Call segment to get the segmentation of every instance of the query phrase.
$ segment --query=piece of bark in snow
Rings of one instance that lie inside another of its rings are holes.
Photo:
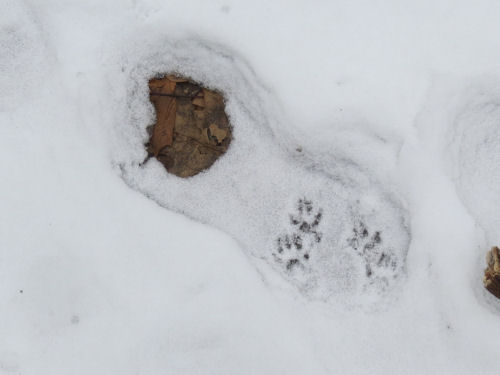
[[[150,81],[150,99],[155,108],[157,119],[156,123],[153,129],[153,134],[151,138],[150,143],[154,156],[158,156],[162,149],[167,146],[171,146],[173,142],[174,131],[177,108],[176,98],[173,96],[175,91],[176,83],[166,79],[156,79]]]

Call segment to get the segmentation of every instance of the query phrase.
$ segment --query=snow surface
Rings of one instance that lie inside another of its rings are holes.
[[[500,337],[500,303],[483,290],[481,281],[485,250],[500,241],[498,183],[500,179],[499,151],[500,85],[500,5],[494,2],[422,1],[417,2],[185,1],[34,1],[2,0],[0,19],[0,281],[0,374],[305,374],[475,374],[497,374]],[[229,151],[210,170],[186,181],[169,175],[153,159],[144,164],[146,129],[155,119],[147,97],[147,81],[153,74],[171,71],[185,74],[224,93],[235,136]],[[302,250],[310,250],[311,260],[288,271],[286,258],[278,251],[278,240],[295,234],[289,215],[303,215],[308,221],[321,211],[320,243],[309,232]],[[360,238],[353,240],[353,230],[362,224],[372,235],[378,230],[383,240],[374,249],[392,260],[386,265],[358,252]],[[311,214],[299,204],[301,200],[311,200]]]

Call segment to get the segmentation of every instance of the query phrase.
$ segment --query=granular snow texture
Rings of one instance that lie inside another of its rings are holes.
[[[3,0],[0,15],[0,312],[0,374],[374,374],[498,374],[500,303],[481,286],[486,252],[500,240],[498,188],[500,75],[500,4],[488,1],[398,1],[376,2],[229,1],[91,0]],[[235,136],[226,154],[204,173],[184,180],[168,174],[153,158],[144,164],[148,125],[154,123],[154,110],[148,99],[148,78],[167,70],[182,73],[224,94]]]

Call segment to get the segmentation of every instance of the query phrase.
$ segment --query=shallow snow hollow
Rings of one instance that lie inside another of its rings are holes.
[[[189,39],[170,43],[163,39],[159,53],[136,53],[125,71],[128,95],[118,101],[116,112],[127,116],[117,118],[115,136],[116,163],[128,185],[140,191],[163,206],[185,214],[194,219],[221,229],[239,242],[243,250],[254,258],[266,261],[307,295],[322,299],[353,299],[362,305],[368,294],[376,299],[389,292],[402,281],[409,238],[405,211],[389,189],[380,185],[373,176],[344,155],[332,152],[316,157],[314,147],[299,144],[286,131],[276,110],[272,112],[271,99],[256,83],[257,79],[243,62],[220,47],[197,40]],[[152,122],[147,81],[158,72],[177,72],[222,92],[226,98],[226,109],[234,129],[231,147],[209,170],[188,179],[182,179],[170,174],[153,157],[145,163],[144,136],[146,129]],[[159,49],[149,45],[147,51]]]
[[[0,272],[0,374],[171,374],[333,374],[441,373],[446,374],[497,374],[500,305],[481,285],[485,251],[500,240],[498,184],[500,176],[498,148],[500,109],[498,6],[488,2],[361,2],[308,3],[296,2],[196,2],[140,0],[126,2],[6,1],[0,15]],[[154,158],[144,164],[148,125],[154,122],[154,111],[148,99],[148,79],[158,72],[179,72],[223,93],[235,136],[227,153],[203,174],[184,180],[168,174]]]

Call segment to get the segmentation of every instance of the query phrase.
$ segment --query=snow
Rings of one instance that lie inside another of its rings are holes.
[[[483,290],[481,279],[486,250],[499,241],[497,185],[500,178],[497,121],[499,104],[500,42],[497,23],[500,7],[494,2],[421,1],[411,2],[191,1],[27,1],[3,0],[0,22],[0,254],[0,374],[150,374],[276,374],[497,373],[500,303]],[[155,118],[148,97],[147,79],[157,73],[171,71],[185,74],[225,94],[228,114],[234,127],[234,139],[226,155],[206,172],[185,181],[169,174],[153,159],[144,164],[146,128]],[[303,235],[304,249],[310,251],[310,261],[287,271],[288,255],[280,255],[277,243],[298,233],[289,217],[299,216],[310,223],[321,212],[318,243],[314,231]],[[376,260],[357,251],[379,231],[383,242],[374,245]],[[353,228],[362,233],[365,226],[370,235],[353,238]],[[392,261],[387,265],[377,263],[382,253]]]

